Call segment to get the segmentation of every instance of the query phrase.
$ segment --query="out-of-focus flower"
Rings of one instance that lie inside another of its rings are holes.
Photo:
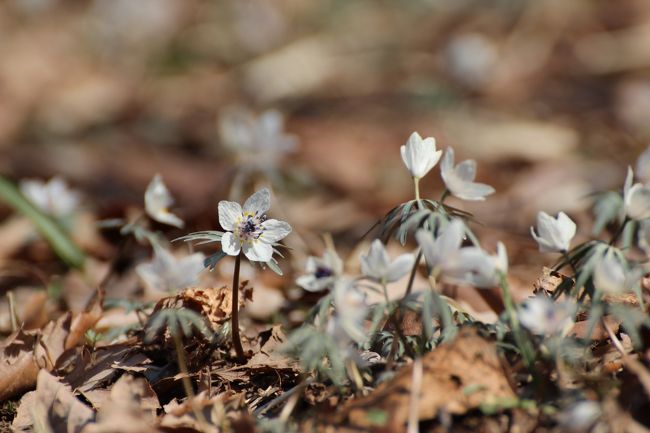
[[[574,433],[589,432],[601,416],[601,411],[599,403],[592,401],[581,401],[573,404],[567,409],[558,415],[558,419],[563,430]]]
[[[253,168],[262,169],[271,169],[276,168],[280,160],[286,155],[293,152],[297,149],[297,137],[284,132],[284,117],[278,110],[268,110],[256,117],[251,112],[241,109],[233,109],[226,112],[220,117],[219,130],[222,142],[229,150],[235,154],[243,165]]]
[[[321,258],[310,256],[307,260],[305,274],[299,277],[295,282],[304,289],[311,292],[317,292],[331,287],[341,275],[343,271],[343,263],[334,250],[326,250]]]
[[[157,174],[149,184],[145,192],[145,211],[152,219],[161,223],[181,228],[184,226],[184,223],[180,218],[169,211],[169,207],[173,205],[174,201],[169,191],[163,181],[161,175]]]
[[[493,41],[483,35],[476,33],[463,34],[453,38],[446,49],[446,59],[449,67],[455,78],[472,88],[480,88],[487,83],[489,83],[494,73],[499,60],[498,51]]]
[[[447,189],[455,196],[461,199],[475,201],[485,200],[485,197],[495,192],[494,188],[486,184],[474,182],[476,175],[476,161],[472,160],[465,160],[454,167],[454,161],[455,157],[453,148],[449,147],[446,151],[441,163],[441,174]]]
[[[200,273],[204,268],[204,262],[205,256],[201,253],[195,253],[181,258],[177,258],[168,250],[160,246],[154,245],[154,256],[151,262],[139,264],[136,268],[136,272],[143,282],[148,290],[155,292],[170,292],[186,288],[196,283]]]
[[[416,132],[413,132],[408,139],[406,144],[401,146],[400,151],[403,162],[414,178],[419,179],[423,177],[437,164],[441,157],[442,151],[436,149],[436,142],[434,137],[428,137],[424,139]]]
[[[286,222],[274,219],[267,219],[266,213],[270,207],[270,192],[267,188],[263,188],[249,197],[244,204],[243,209],[238,203],[229,201],[220,201],[218,205],[219,221],[221,225],[227,232],[222,235],[222,249],[227,255],[236,256],[243,250],[244,255],[251,261],[264,262],[269,262],[273,254],[273,245],[291,232],[291,226]]]
[[[593,276],[593,282],[596,288],[606,293],[613,294],[623,293],[628,291],[637,283],[641,276],[641,272],[636,269],[628,271],[622,262],[612,253],[608,252],[603,255],[596,264]]]
[[[365,295],[355,287],[354,283],[346,279],[341,279],[335,284],[334,291],[334,304],[335,314],[333,319],[328,324],[327,331],[342,348],[349,345],[350,340],[360,343],[364,342],[367,338],[365,330],[363,326],[363,322],[367,312],[367,308]]]
[[[427,263],[435,273],[449,273],[453,274],[459,268],[459,255],[465,232],[465,226],[461,219],[454,219],[442,230],[438,237],[434,239],[433,234],[425,229],[419,229],[416,233],[416,239],[422,250],[422,253]]]
[[[398,280],[408,273],[414,262],[414,258],[412,254],[405,254],[398,256],[395,260],[391,261],[385,248],[380,239],[375,239],[372,244],[367,254],[360,256],[361,266],[361,270],[364,276],[371,278],[383,284],[394,282]]]
[[[569,251],[570,243],[576,233],[576,225],[564,212],[560,212],[556,218],[554,218],[544,212],[539,212],[537,216],[537,234],[532,226],[531,229],[531,234],[534,239],[538,243],[540,252],[564,252]]]
[[[638,233],[638,244],[641,249],[646,253],[646,255],[650,256],[650,220],[640,221]]]
[[[55,217],[64,217],[69,216],[77,210],[80,202],[80,197],[79,193],[69,188],[66,182],[62,178],[55,176],[47,182],[31,179],[21,181],[19,187],[22,193],[27,199],[44,212]]]
[[[631,167],[629,167],[624,187],[624,203],[626,215],[633,220],[641,220],[650,218],[650,185],[644,185],[640,183],[633,184],[634,173]]]
[[[547,296],[543,295],[539,295],[528,299],[519,307],[519,318],[523,326],[527,328],[535,334],[549,336],[549,335],[560,334],[573,324],[576,310],[576,304],[568,302],[555,302]]]
[[[645,183],[650,183],[650,145],[644,152],[640,154],[637,160],[636,167],[636,174],[639,179]]]
[[[478,288],[490,288],[499,286],[501,281],[502,276],[506,274],[508,270],[508,259],[506,249],[504,244],[500,242],[497,245],[497,255],[492,255],[478,247],[468,247],[460,249],[459,260],[459,270],[462,275],[461,279],[466,282]]]

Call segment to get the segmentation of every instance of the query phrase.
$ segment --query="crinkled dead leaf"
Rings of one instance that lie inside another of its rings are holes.
[[[160,421],[160,427],[164,428],[168,431],[186,431],[190,429],[206,433],[217,433],[223,430],[220,427],[226,422],[224,404],[220,396],[208,398],[207,391],[203,391],[191,399],[187,399],[180,404],[176,399],[164,406],[164,414]],[[203,415],[204,420],[197,419],[197,412]]]
[[[450,414],[463,414],[486,403],[493,403],[501,399],[513,399],[515,395],[503,370],[495,342],[481,336],[472,328],[465,328],[459,332],[458,337],[449,344],[440,346],[422,358],[422,376],[421,383],[413,383],[413,365],[404,368],[391,380],[381,385],[367,397],[351,401],[343,407],[338,418],[338,422],[366,429],[379,428],[383,431],[405,431],[411,403],[411,390],[415,387],[420,390],[418,401],[418,417],[419,421],[434,419],[440,411]]]
[[[38,374],[36,390],[26,394],[22,398],[12,425],[13,431],[29,431],[38,430],[35,426],[46,426],[54,433],[80,433],[86,424],[93,420],[94,414],[92,410],[75,397],[70,388],[45,370],[41,370]]]

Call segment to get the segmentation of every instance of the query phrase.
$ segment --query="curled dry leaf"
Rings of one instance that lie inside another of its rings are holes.
[[[413,365],[406,367],[399,371],[393,379],[381,385],[367,397],[350,401],[341,411],[338,422],[359,428],[368,429],[376,428],[382,431],[405,431],[411,403],[411,389],[417,386],[420,390],[417,411],[419,421],[434,419],[440,411],[450,414],[463,414],[485,403],[493,403],[501,399],[513,399],[515,395],[501,364],[495,343],[481,336],[472,328],[465,328],[460,331],[456,339],[449,344],[440,346],[422,358],[422,378],[419,384],[413,384]]]
[[[38,426],[42,429],[44,425],[52,432],[79,433],[94,417],[93,411],[76,398],[68,386],[59,381],[56,377],[42,369],[38,374],[36,390],[25,394],[22,398],[12,425],[13,431],[33,431]]]

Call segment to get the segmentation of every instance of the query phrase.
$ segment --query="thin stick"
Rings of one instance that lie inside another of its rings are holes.
[[[243,362],[246,360],[240,337],[239,324],[238,298],[239,290],[239,280],[240,270],[241,254],[236,256],[235,266],[233,275],[232,296],[231,325],[232,341],[237,357],[238,362]]]
[[[422,384],[423,370],[422,360],[419,358],[413,362],[413,370],[411,388],[410,392],[409,411],[407,430],[407,433],[419,433],[419,416],[420,396]]]
[[[18,328],[18,318],[15,306],[15,300],[14,296],[13,291],[8,291],[7,294],[9,305],[9,310],[11,322],[11,331],[13,332],[17,330]]]

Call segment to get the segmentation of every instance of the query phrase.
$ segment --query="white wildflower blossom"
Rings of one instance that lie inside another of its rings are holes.
[[[204,262],[205,256],[201,253],[196,253],[180,258],[175,257],[170,251],[162,247],[154,245],[154,257],[150,262],[139,264],[136,268],[136,272],[143,282],[148,290],[156,292],[171,292],[189,287],[197,282],[200,273],[204,268]]]
[[[460,266],[457,273],[462,275],[461,280],[478,288],[492,288],[500,285],[502,276],[506,274],[508,270],[508,259],[506,249],[504,244],[500,242],[497,245],[497,255],[492,255],[478,247],[466,247],[461,249],[459,255],[459,260]]]
[[[561,334],[569,328],[573,324],[576,311],[576,307],[575,303],[567,302],[555,302],[546,295],[538,295],[528,299],[518,308],[518,314],[521,324],[535,334],[547,336]]]
[[[307,259],[305,273],[296,280],[297,284],[304,289],[311,292],[317,292],[331,287],[341,275],[343,271],[343,263],[334,250],[328,250],[320,257],[315,257],[311,256]]]
[[[444,227],[437,238],[434,238],[432,233],[424,229],[419,229],[415,236],[424,257],[427,263],[436,274],[441,273],[454,275],[459,268],[459,256],[462,244],[465,234],[465,225],[461,219],[453,219],[448,225]]]
[[[447,189],[455,196],[461,199],[475,201],[485,200],[485,197],[495,192],[494,188],[486,184],[474,182],[476,175],[476,161],[472,160],[465,160],[454,167],[454,161],[455,157],[453,148],[449,147],[446,151],[441,163],[441,174]]]
[[[576,233],[576,225],[564,212],[560,212],[556,218],[554,218],[544,212],[539,212],[537,216],[537,232],[531,226],[531,234],[534,239],[538,243],[540,252],[565,252],[569,250],[571,241]]]
[[[180,228],[184,227],[184,222],[180,218],[169,211],[169,207],[173,205],[174,201],[169,191],[163,181],[161,175],[156,174],[149,184],[145,192],[145,211],[152,219],[161,223]]]
[[[361,266],[361,270],[364,276],[371,278],[383,284],[390,283],[397,281],[407,274],[412,267],[414,262],[414,256],[408,253],[398,256],[395,260],[391,261],[389,256],[383,244],[379,239],[375,239],[372,244],[367,254],[360,256]]]
[[[64,217],[69,216],[77,210],[80,202],[80,194],[74,190],[70,189],[66,182],[60,176],[56,176],[46,182],[33,179],[28,179],[21,181],[19,187],[23,195],[38,208],[44,212],[55,217]]]
[[[424,139],[416,132],[413,132],[405,144],[401,146],[400,151],[403,162],[414,178],[419,179],[423,177],[437,164],[441,157],[442,151],[436,149],[436,142],[434,137],[428,137]]]
[[[342,348],[349,345],[350,341],[359,343],[363,343],[368,337],[364,328],[363,323],[367,313],[366,296],[349,280],[345,279],[341,279],[335,284],[334,291],[334,304],[335,314],[333,319],[328,324],[327,331]]]
[[[269,262],[273,254],[273,245],[288,235],[291,231],[291,226],[286,222],[274,219],[267,219],[266,213],[270,207],[270,192],[266,187],[254,193],[247,199],[242,208],[238,203],[229,201],[220,201],[218,205],[219,221],[224,230],[228,231],[222,235],[222,249],[227,255],[236,256],[242,251],[250,261]]]
[[[600,258],[596,264],[593,276],[593,282],[596,289],[609,294],[617,294],[630,291],[634,285],[638,282],[641,277],[642,272],[638,269],[627,270],[623,263],[612,252],[607,252]]]
[[[634,173],[631,167],[628,167],[628,171],[624,187],[624,204],[626,215],[633,220],[637,220],[637,221],[650,218],[650,185],[645,185],[641,183],[633,184]]]
[[[639,179],[645,183],[650,183],[650,145],[645,151],[640,154],[637,160],[636,167],[636,174]]]
[[[293,152],[297,149],[298,140],[295,136],[284,132],[284,116],[278,110],[268,110],[255,117],[251,112],[241,109],[232,109],[225,112],[220,118],[219,127],[220,136],[223,144],[231,151],[237,155],[241,163],[248,166],[261,169],[267,169],[276,167],[281,159],[286,155]]]

